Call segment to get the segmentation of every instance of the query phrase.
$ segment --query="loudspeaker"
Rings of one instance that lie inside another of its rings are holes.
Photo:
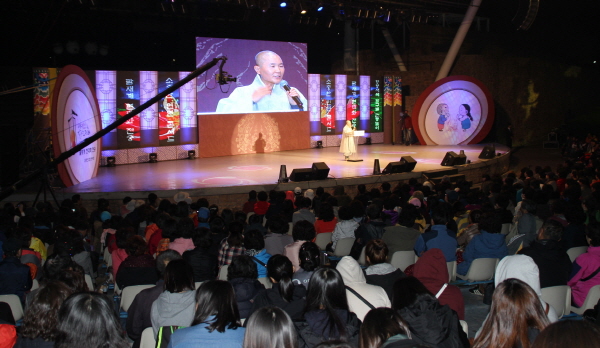
[[[390,162],[386,167],[383,172],[383,174],[402,173],[404,170],[404,165],[402,162],[398,161],[399,162]]]
[[[317,162],[312,164],[313,181],[314,180],[324,180],[328,178],[328,176],[330,169],[326,164],[325,162]]]
[[[304,181],[308,181],[312,179],[312,168],[296,168],[295,170],[294,168],[289,178],[290,181],[296,181],[294,182]]]
[[[478,157],[480,159],[491,159],[495,157],[496,155],[494,146],[485,146],[484,148]]]
[[[457,154],[452,151],[448,151],[450,152],[447,152],[442,162],[441,161],[441,166],[452,166],[466,164],[466,155],[462,154]]]
[[[413,171],[417,163],[418,162],[411,157],[412,156],[402,156],[400,161],[404,166],[404,171],[409,172]]]

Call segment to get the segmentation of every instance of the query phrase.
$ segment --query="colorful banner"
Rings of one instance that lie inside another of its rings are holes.
[[[335,76],[331,75],[321,75],[320,91],[321,101],[320,113],[321,127],[321,135],[327,135],[334,134],[335,128],[335,89],[333,80]]]
[[[125,116],[139,106],[140,85],[139,80],[139,72],[135,71],[117,71],[117,118]],[[119,148],[136,148],[140,147],[140,116],[136,115],[117,128],[117,140]]]
[[[402,106],[402,81],[401,77],[394,76],[393,93],[393,106]]]
[[[168,145],[179,145],[180,141],[180,136],[179,132],[180,128],[180,123],[179,90],[176,90],[166,96],[158,102],[159,120],[159,140],[161,146]],[[179,76],[178,72],[158,72],[158,89],[159,93],[170,87],[174,84],[179,81]]]
[[[370,90],[370,107],[371,105],[370,114],[370,132],[383,132],[383,80],[380,78],[376,78],[372,80],[372,84]]]
[[[353,127],[359,128],[358,119],[360,115],[360,82],[358,76],[347,76],[346,105],[346,120],[351,120]]]

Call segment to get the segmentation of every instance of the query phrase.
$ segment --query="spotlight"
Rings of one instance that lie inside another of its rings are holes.
[[[188,159],[191,160],[195,159],[196,155],[196,154],[195,150],[188,150]]]
[[[323,141],[319,140],[316,143],[316,148],[318,149],[322,149],[323,147]]]
[[[158,161],[158,157],[157,153],[150,153],[149,156],[149,163],[157,163]]]
[[[285,2],[281,2],[280,5],[281,8],[285,8],[287,5],[288,4],[284,1]]]
[[[113,156],[109,156],[111,157],[107,157],[106,167],[115,167],[116,165],[116,158]]]
[[[308,12],[304,9],[303,9],[299,12],[302,14],[306,14]]]
[[[323,10],[323,6],[319,6],[317,9],[318,12],[321,12]]]

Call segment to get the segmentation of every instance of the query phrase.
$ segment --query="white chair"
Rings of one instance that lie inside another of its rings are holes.
[[[468,323],[464,320],[460,320],[460,324],[463,330],[468,337]]]
[[[120,306],[123,311],[127,312],[132,303],[135,298],[142,290],[150,288],[155,285],[148,284],[146,285],[142,285],[128,286],[124,288],[122,292]]]
[[[11,294],[7,295],[0,295],[0,302],[4,302],[8,304],[10,307],[15,321],[18,321],[23,318],[23,308],[20,299],[17,295]]]
[[[315,241],[315,244],[318,246],[320,250],[325,250],[326,246],[332,241],[332,232],[328,232],[326,233],[321,233],[317,234]]]
[[[204,282],[204,281],[200,282],[195,282],[195,289],[197,290]]]
[[[156,340],[153,332],[153,328],[151,327],[147,327],[149,328],[144,329],[141,336],[140,344],[140,348],[155,348],[156,344]]]
[[[88,285],[88,290],[90,291],[94,291],[95,289],[94,283],[90,275],[89,274],[85,274],[84,276],[87,287]]]
[[[250,216],[255,214],[254,212],[250,212],[247,214],[246,223],[250,222],[249,221],[249,218]]]
[[[556,311],[559,318],[566,314],[570,311],[571,307],[571,288],[565,284],[560,286],[555,286],[543,288],[541,290],[541,299],[545,302],[552,306]]]
[[[600,285],[595,285],[597,286],[594,286],[590,289],[582,306],[579,308],[572,306],[571,307],[571,311],[580,315],[582,315],[585,311],[585,310],[593,308],[597,304],[600,299]]]
[[[348,256],[350,253],[353,245],[355,241],[355,238],[343,238],[339,240],[338,240],[336,244],[336,247],[333,254],[338,257]]]
[[[393,266],[398,268],[403,271],[409,266],[415,263],[416,256],[414,252],[415,251],[410,250],[408,251],[397,251],[393,254],[390,262]]]
[[[571,262],[574,262],[577,257],[586,252],[587,252],[588,246],[581,246],[579,247],[574,247],[567,250],[567,253],[570,258]]]
[[[449,282],[457,280],[456,279],[456,275],[457,265],[456,261],[450,261],[452,262],[447,262],[447,266],[449,275]]]
[[[223,265],[219,271],[218,278],[220,280],[227,280],[228,269],[229,265],[224,265],[224,267]]]
[[[114,295],[119,296],[121,294],[122,290],[122,288],[121,290],[115,280],[114,285]]]
[[[260,277],[262,278],[258,278],[258,281],[264,285],[266,289],[268,289],[272,288],[272,283],[270,279],[271,278],[265,277]]]
[[[507,235],[509,234],[511,225],[513,225],[510,223],[504,223],[503,225],[502,223],[501,234],[506,236]]]
[[[473,260],[467,273],[465,276],[458,274],[457,275],[458,278],[465,280],[469,282],[487,281],[493,279],[496,267],[499,261],[499,258],[480,258]]]
[[[37,279],[33,279],[32,282],[32,286],[30,290],[31,291],[35,290],[39,288],[39,283]]]
[[[293,223],[291,222],[287,223],[289,224],[289,226],[287,234],[291,236],[293,231]]]
[[[363,266],[366,266],[366,254],[365,256],[366,250],[366,246],[362,248],[361,253],[358,260],[358,263]]]

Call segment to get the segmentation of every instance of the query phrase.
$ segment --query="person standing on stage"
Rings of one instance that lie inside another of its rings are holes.
[[[404,120],[407,115],[404,111],[401,111],[399,115],[399,117],[397,123],[399,127],[399,139],[398,143],[405,143],[404,138]]]
[[[404,126],[403,134],[403,138],[404,144],[409,147],[412,143],[411,139],[412,137],[412,130],[413,126],[412,123],[412,119],[409,112],[406,112],[405,115],[403,122],[403,128]]]
[[[347,120],[344,129],[343,127],[342,139],[339,152],[344,154],[346,161],[349,160],[349,156],[356,153],[356,145],[354,139],[354,128],[350,120]]]
[[[219,113],[241,113],[261,111],[286,111],[298,109],[298,105],[293,99],[293,97],[298,97],[303,105],[307,105],[307,99],[295,88],[291,88],[288,92],[283,87],[288,84],[283,79],[285,69],[281,57],[272,51],[261,51],[256,55],[254,69],[257,74],[251,85],[236,88],[228,98],[224,98],[219,101],[216,112]]]

